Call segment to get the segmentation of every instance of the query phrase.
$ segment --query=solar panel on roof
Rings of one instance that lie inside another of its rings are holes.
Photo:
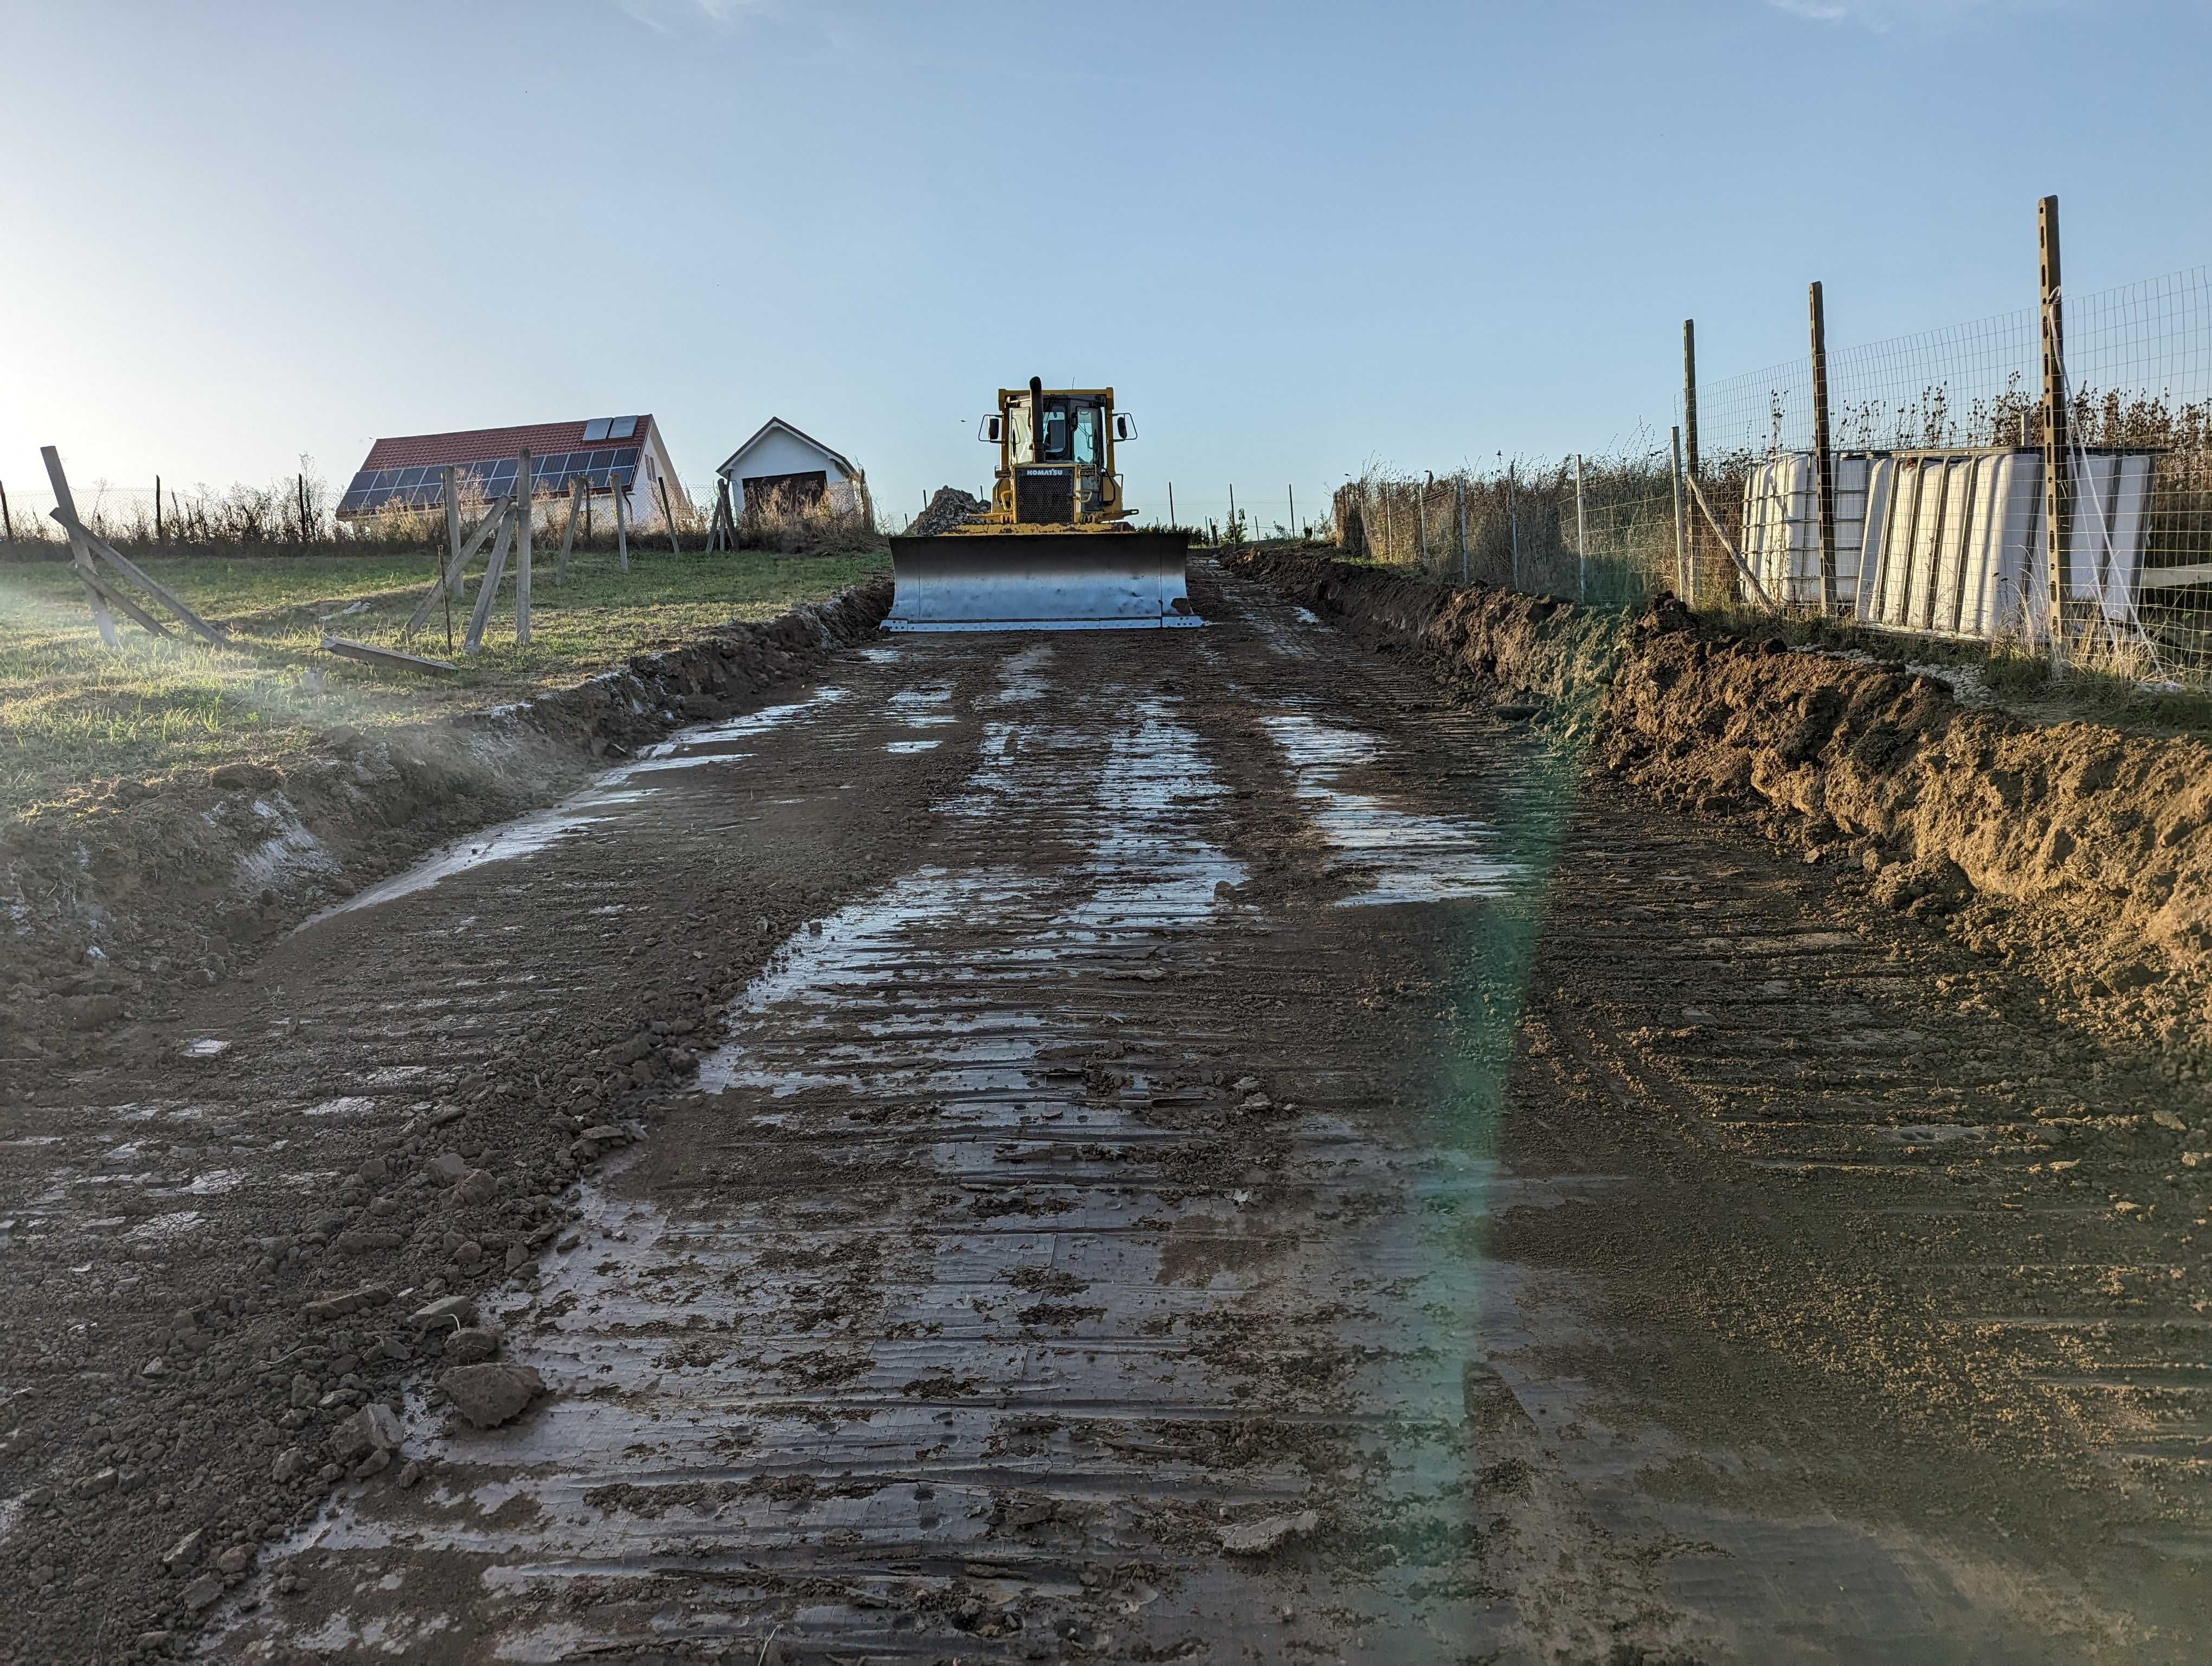
[[[616,440],[627,439],[635,435],[636,416],[624,416],[611,420],[605,430],[605,437]]]
[[[586,423],[581,438],[587,442],[599,441],[607,437],[611,419],[593,419]]]

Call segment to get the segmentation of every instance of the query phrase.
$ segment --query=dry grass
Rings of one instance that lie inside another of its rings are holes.
[[[532,647],[514,646],[511,584],[498,599],[484,649],[457,678],[428,679],[356,664],[319,651],[323,631],[397,647],[399,628],[430,581],[434,561],[428,549],[378,556],[173,559],[145,563],[191,605],[231,632],[235,647],[213,650],[191,641],[158,641],[125,623],[120,653],[101,648],[70,568],[52,562],[0,565],[0,814],[16,816],[78,802],[106,791],[118,778],[163,775],[240,758],[277,762],[341,722],[369,732],[574,682],[644,648],[728,620],[770,618],[799,600],[823,598],[884,566],[874,550],[797,559],[763,553],[676,556],[634,543],[627,575],[603,551],[576,556],[566,587],[555,587],[544,554],[536,567]],[[416,641],[416,651],[445,657],[443,613]],[[473,594],[454,600],[456,641]]]

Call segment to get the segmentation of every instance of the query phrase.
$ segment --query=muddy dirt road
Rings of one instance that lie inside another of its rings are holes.
[[[362,897],[269,953],[250,989],[187,994],[108,1069],[51,1083],[9,1113],[4,1177],[11,1303],[6,1541],[25,1623],[10,1657],[491,1660],[2201,1661],[2208,1650],[2203,1182],[2179,1162],[2204,1111],[2156,1070],[2054,1026],[2036,989],[1743,833],[1659,813],[1260,589],[1204,572],[1192,587],[1212,628],[1161,636],[910,637],[845,654],[824,684],[619,769],[574,803]],[[458,1319],[408,1316],[459,1293],[479,1310],[467,1346],[538,1371],[548,1391],[514,1421],[477,1428],[433,1393]],[[368,1441],[331,1441],[372,1400],[398,1411],[404,1445],[387,1461]]]

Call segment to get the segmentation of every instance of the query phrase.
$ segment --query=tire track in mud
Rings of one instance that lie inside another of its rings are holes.
[[[1380,749],[1310,714],[1340,672],[1291,643],[1306,686],[1186,695],[1194,678],[1113,666],[1097,644],[1063,641],[1023,648],[976,706],[976,763],[906,875],[799,933],[740,1000],[694,1104],[584,1199],[586,1239],[514,1318],[514,1347],[568,1391],[518,1438],[448,1436],[428,1499],[327,1522],[293,1552],[409,1569],[389,1602],[356,1596],[347,1624],[403,1631],[443,1563],[485,1563],[477,1623],[519,1657],[558,1658],[583,1647],[721,1646],[768,1635],[889,1658],[1212,1647],[1262,1623],[1279,1647],[1340,1647],[1414,1624],[1436,1645],[1521,1622],[1460,1564],[1480,1535],[1462,1505],[1460,1359],[1433,1346],[1426,1306],[1464,1301],[1468,1261],[1440,1267],[1413,1223],[1426,1207],[1477,1212],[1493,1177],[1479,1158],[1398,1146],[1341,1119],[1383,1101],[1369,1035],[1316,1048],[1301,1012],[1266,992],[1316,985],[1373,943],[1345,901],[1496,896],[1512,873],[1483,857],[1495,831],[1346,786]],[[1284,1521],[1338,1552],[1297,1561],[1302,1600],[1276,1600],[1224,1554],[1224,1534]],[[1235,806],[1281,795],[1286,774],[1309,806],[1285,842]],[[973,646],[911,643],[914,676]],[[1419,1068],[1389,1097],[1417,1097]]]
[[[2014,980],[1839,923],[1818,876],[1601,788],[1568,821],[1561,777],[1523,734],[1246,585],[1201,572],[1193,586],[1214,628],[1168,641],[913,639],[842,657],[831,699],[695,748],[712,762],[611,779],[542,845],[327,920],[273,955],[245,1011],[196,1010],[137,1080],[73,1084],[77,1110],[5,1171],[47,1271],[39,1300],[152,1304],[198,1278],[190,1245],[293,1231],[230,1330],[194,1339],[183,1432],[145,1414],[139,1385],[97,1389],[106,1461],[173,1435],[173,1468],[227,1440],[267,1457],[319,1440],[344,1408],[264,1424],[228,1383],[402,1386],[413,1490],[384,1474],[240,1499],[222,1530],[265,1547],[210,1608],[219,1658],[757,1659],[770,1638],[787,1660],[1243,1658],[1589,1660],[2141,1657],[2142,1623],[2118,1619],[2159,1579],[2080,1549],[2110,1528],[2185,1539],[2187,1457],[2092,1493],[2115,1420],[1987,1341],[2044,1334],[1984,1324],[2035,1261],[2008,1187],[2074,1187],[2035,1140],[1958,1137],[1974,1094],[2057,1104],[2084,1067]],[[473,1290],[554,1393],[508,1428],[456,1428],[426,1394],[436,1354],[375,1365],[404,1309],[442,1287]],[[337,1197],[356,1228],[401,1221],[411,1289],[386,1311],[317,1329],[280,1321],[355,1277],[307,1231]],[[410,1175],[441,1146],[511,1176],[472,1271],[404,1177],[372,1195],[347,1177],[379,1150]],[[2045,1293],[2054,1315],[2166,1316],[2182,1302],[2081,1243]],[[586,1120],[651,1114],[643,1138],[564,1191],[542,1154]],[[114,1266],[91,1198],[122,1191],[195,1219]],[[183,1525],[143,1492],[117,1578],[184,1583],[157,1561]],[[703,1067],[690,1092],[617,1044],[652,1018]],[[500,1088],[428,1128],[488,1057]],[[41,1563],[49,1608],[91,1570]],[[2121,1355],[2051,1351],[2081,1380]],[[532,1265],[501,1293],[499,1250]]]
[[[2185,1660],[2207,1627],[2191,1578],[2212,1506],[2203,1488],[2202,1231],[2184,1196],[2178,1231],[2144,1234],[2109,1202],[2162,1170],[2148,1112],[2172,1097],[2154,1078],[2050,1021],[2040,993],[1912,923],[1868,909],[1788,853],[1680,821],[1611,784],[1596,786],[1563,854],[1536,970],[1504,1152],[1516,1168],[1605,1164],[1637,1177],[1600,1219],[1586,1209],[1501,1222],[1500,1255],[1566,1278],[1580,1308],[1628,1341],[1534,1350],[1524,1368],[1583,1383],[1569,1466],[1589,1478],[1613,1468],[1588,1443],[1664,1436],[1643,1459],[1646,1518],[1727,1552],[1668,1597],[1717,1616],[1724,1657],[1774,1658],[1778,1641],[1744,1625],[1746,1580],[1771,1584],[1790,1563],[1813,1636],[1873,1644],[1885,1658]],[[2086,1089],[2124,1133],[2114,1152],[2083,1116]]]

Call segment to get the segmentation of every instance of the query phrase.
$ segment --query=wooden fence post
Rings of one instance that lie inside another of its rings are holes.
[[[483,636],[498,589],[504,575],[515,512],[512,498],[503,504],[497,518],[498,531],[462,645],[463,654],[471,655],[480,650]]]
[[[1171,530],[1176,527],[1177,524],[1174,500],[1174,496],[1172,482],[1169,482],[1167,486],[1170,505],[1170,526]]]
[[[1820,593],[1822,615],[1830,617],[1837,611],[1837,584],[1834,460],[1831,442],[1822,284],[1815,281],[1809,288],[1809,319],[1813,376],[1814,475],[1820,542]]]
[[[1697,399],[1694,319],[1684,319],[1682,329],[1683,378],[1683,461],[1686,478],[1694,483],[1700,473],[1700,453]],[[1696,516],[1686,515],[1687,565],[1691,588],[1694,591],[1696,581],[1696,547],[1698,541]]]
[[[1697,394],[1694,319],[1685,319],[1682,325],[1685,465],[1689,474],[1694,477],[1699,473],[1700,461]]]
[[[157,473],[155,478],[155,546],[157,551],[164,545],[162,506],[161,497],[162,489],[161,477]]]
[[[2071,525],[2075,496],[2063,351],[2058,201],[2049,195],[2039,202],[2044,487],[2051,665],[2054,676],[2065,671],[2069,650],[2069,612],[2071,604]]]
[[[1295,539],[1298,535],[1295,509],[1295,493],[1294,485],[1286,485],[1286,494],[1290,522],[1289,531]]]
[[[1577,600],[1585,600],[1587,591],[1587,551],[1582,454],[1576,453],[1573,459],[1577,562],[1578,565]]]
[[[1461,581],[1463,588],[1470,582],[1470,556],[1467,536],[1465,476],[1463,471],[1455,473],[1455,515],[1457,550],[1460,560]]]
[[[1518,592],[1521,582],[1520,548],[1518,532],[1516,464],[1509,465],[1507,478],[1511,588]]]
[[[672,554],[681,554],[665,476],[661,476],[656,480],[671,543]]]
[[[617,535],[619,571],[626,573],[629,570],[627,539],[626,497],[623,484],[614,471],[610,470],[610,477]]]
[[[8,543],[12,544],[14,540],[11,515],[9,512],[4,488],[4,483],[0,483],[0,537],[3,537]]]
[[[41,447],[41,453],[58,507],[69,518],[63,523],[71,547],[73,566],[88,592],[94,622],[104,646],[114,650],[118,645],[115,626],[94,569],[92,554],[78,528],[80,524],[72,496],[56,447]]]
[[[450,465],[442,471],[444,507],[447,531],[451,580],[441,585],[445,602],[444,611],[447,653],[450,655],[453,650],[452,623],[452,584],[458,582],[462,554],[460,523],[458,500],[458,470]]]
[[[588,499],[586,478],[581,473],[573,476],[568,517],[554,581],[556,587],[564,586],[567,569],[576,532],[579,515]]]
[[[530,642],[532,569],[532,539],[534,512],[531,453],[526,447],[519,450],[516,489],[517,520],[516,536],[517,561],[516,575],[516,639],[518,647],[526,647]]]

